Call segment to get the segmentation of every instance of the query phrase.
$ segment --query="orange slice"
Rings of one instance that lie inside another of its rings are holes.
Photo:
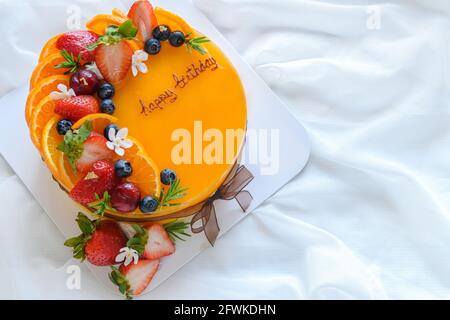
[[[158,197],[161,189],[161,186],[159,176],[159,170],[157,166],[145,151],[144,147],[135,139],[131,137],[126,137],[133,142],[133,146],[125,151],[124,158],[130,162],[134,171],[131,176],[127,178],[127,181],[135,184],[139,187],[142,196],[152,195]]]
[[[30,123],[30,131],[32,140],[36,147],[41,151],[41,144],[42,134],[45,127],[48,122],[54,115],[54,101],[50,97],[46,97],[38,104],[33,112]]]
[[[100,14],[95,16],[85,24],[88,30],[93,32],[97,34],[103,35],[105,32],[106,28],[112,25],[120,26],[118,25],[120,25],[128,19],[125,17],[121,17],[116,15],[108,14]]]
[[[112,15],[120,18],[127,19],[127,14],[121,10],[117,8],[113,8],[112,13]]]
[[[63,136],[59,135],[56,130],[56,126],[60,118],[59,116],[54,116],[46,125],[43,130],[42,137],[42,155],[47,166],[54,177],[56,179],[61,183],[64,188],[69,189],[65,180],[61,178],[59,170],[58,164],[63,156],[63,153],[57,149],[58,144],[60,144],[63,140]]]
[[[30,90],[34,87],[38,81],[49,76],[55,75],[59,75],[63,74],[68,69],[61,69],[55,68],[56,65],[61,63],[65,61],[59,52],[50,55],[46,57],[38,63],[32,74],[30,82]]]
[[[193,31],[192,27],[180,17],[179,16],[160,7],[157,7],[153,10],[155,10],[155,14],[157,18],[158,22],[159,25],[166,24],[164,25],[169,25],[173,31],[181,31],[185,34],[188,34]]]
[[[57,85],[61,83],[69,87],[69,75],[54,75],[56,76],[51,76],[40,80],[35,86],[29,94],[27,99],[25,113],[27,122],[29,125],[31,118],[32,114],[37,105],[53,91],[57,91]]]
[[[57,53],[59,53],[60,50],[56,47],[56,43],[61,34],[60,34],[56,36],[47,41],[40,53],[39,61],[41,61],[48,56]]]

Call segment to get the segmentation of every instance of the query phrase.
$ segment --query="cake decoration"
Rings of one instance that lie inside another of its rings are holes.
[[[158,7],[154,8],[147,0],[134,2],[127,14],[115,8],[111,14],[99,14],[91,19],[84,30],[63,33],[49,40],[42,50],[38,65],[32,75],[25,113],[31,137],[54,178],[69,197],[83,208],[76,218],[81,234],[65,241],[66,246],[73,249],[73,257],[97,266],[111,266],[109,278],[128,299],[141,294],[151,282],[162,260],[176,253],[176,243],[202,232],[213,246],[220,232],[214,204],[218,200],[236,200],[244,213],[252,201],[250,193],[244,189],[253,179],[251,172],[239,164],[244,142],[239,136],[221,151],[231,161],[199,162],[207,148],[202,144],[215,143],[198,136],[195,127],[200,122],[206,130],[213,130],[225,137],[229,129],[245,133],[247,117],[245,93],[237,72],[222,51],[211,41],[177,15]],[[179,143],[192,143],[196,159],[193,163],[176,161],[175,144],[178,130],[182,130],[190,138]],[[200,141],[200,150],[194,145]]]

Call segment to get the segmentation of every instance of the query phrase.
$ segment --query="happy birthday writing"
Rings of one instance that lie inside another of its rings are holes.
[[[193,63],[186,67],[186,71],[184,74],[180,75],[176,73],[173,73],[174,86],[161,92],[157,97],[147,104],[140,98],[139,101],[141,108],[141,114],[144,114],[146,116],[150,114],[157,109],[162,110],[165,106],[169,104],[173,104],[178,98],[178,94],[174,91],[177,89],[183,89],[187,87],[191,81],[196,80],[200,76],[207,71],[215,71],[220,67],[216,61],[212,56],[202,61],[203,60],[199,60],[197,64]]]

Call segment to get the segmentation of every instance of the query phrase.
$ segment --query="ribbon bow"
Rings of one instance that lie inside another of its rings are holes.
[[[191,222],[191,229],[193,233],[197,233],[204,232],[206,237],[213,247],[220,230],[217,219],[214,204],[215,200],[229,200],[236,199],[242,210],[245,212],[250,205],[253,198],[249,192],[243,189],[255,178],[247,168],[236,163],[219,189],[208,199],[203,202],[200,209],[193,215]],[[199,223],[200,221],[200,226],[195,226]]]

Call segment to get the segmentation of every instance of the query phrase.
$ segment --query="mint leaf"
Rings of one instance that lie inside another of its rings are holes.
[[[138,30],[133,24],[131,20],[127,20],[119,26],[113,25],[107,27],[104,35],[100,36],[96,42],[87,46],[87,50],[91,51],[95,50],[99,45],[112,45],[117,43],[123,40],[130,40],[134,38],[137,34]]]
[[[57,146],[57,149],[63,152],[67,157],[69,163],[76,173],[76,162],[81,156],[83,152],[84,148],[83,144],[86,140],[92,131],[92,123],[89,121],[87,121],[77,130],[72,131],[70,130],[65,134],[63,142]]]
[[[118,33],[122,35],[125,38],[134,38],[136,35],[138,31],[138,29],[134,27],[132,21],[130,20],[126,20],[118,29]]]

